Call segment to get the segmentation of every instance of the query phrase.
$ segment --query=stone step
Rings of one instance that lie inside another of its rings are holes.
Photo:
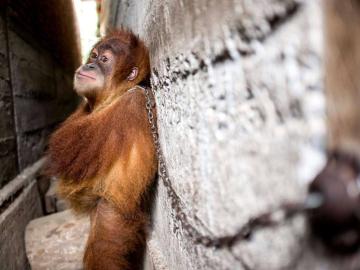
[[[32,270],[79,270],[83,269],[82,264],[82,260],[90,225],[88,217],[74,215],[70,209],[65,211],[60,212],[36,219],[32,220],[26,228],[25,235],[25,239],[26,253]],[[153,233],[149,232],[148,236],[146,249],[145,253],[144,270],[167,270],[169,269],[159,247],[158,238]]]
[[[74,215],[70,209],[65,211],[53,214],[40,218],[31,221],[26,228],[25,239],[26,253],[32,270],[78,270],[82,269],[82,258],[89,230],[89,218],[87,217]]]

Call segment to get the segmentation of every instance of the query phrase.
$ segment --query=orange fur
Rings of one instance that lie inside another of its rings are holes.
[[[91,230],[84,259],[85,269],[131,269],[126,258],[138,248],[142,238],[146,216],[141,209],[141,200],[155,176],[157,165],[156,156],[145,107],[145,96],[142,89],[137,88],[131,91],[127,91],[140,82],[146,80],[149,75],[149,66],[148,53],[143,43],[139,40],[129,31],[121,30],[103,39],[95,47],[108,42],[112,42],[125,48],[126,54],[118,56],[110,80],[99,93],[94,104],[83,103],[74,114],[70,116],[52,136],[49,145],[49,172],[61,179],[59,185],[59,194],[68,200],[74,210],[80,213],[87,213],[91,215]],[[139,69],[139,73],[135,81],[126,81],[126,73],[135,64]]]

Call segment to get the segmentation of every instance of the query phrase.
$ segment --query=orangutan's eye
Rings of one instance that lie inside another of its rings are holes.
[[[109,59],[105,56],[102,56],[100,59],[101,62],[106,63],[108,60]]]
[[[91,59],[95,59],[99,56],[94,52],[91,52],[90,57]]]

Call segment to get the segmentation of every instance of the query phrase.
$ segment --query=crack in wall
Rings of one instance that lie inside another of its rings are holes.
[[[253,35],[251,31],[240,22],[237,25],[236,30],[238,34],[239,32],[240,37],[244,43],[250,43],[254,40],[257,40],[263,42],[269,37],[274,34],[274,32],[283,25],[284,25],[297,14],[302,6],[302,4],[298,2],[294,2],[286,6],[286,11],[282,14],[278,14],[276,13],[269,16],[265,17],[265,19],[269,26],[269,31],[261,33],[257,37]],[[247,53],[244,51],[245,55]]]
[[[247,264],[242,257],[234,253],[232,249],[238,244],[244,241],[248,242],[252,240],[252,236],[257,232],[263,229],[276,228],[283,226],[290,220],[297,215],[302,212],[302,206],[295,204],[287,204],[281,205],[277,208],[271,209],[253,217],[250,217],[247,222],[238,229],[235,233],[224,236],[216,236],[207,228],[205,224],[198,216],[194,215],[191,217],[197,225],[191,224],[189,216],[184,212],[190,212],[185,210],[184,204],[174,189],[170,180],[167,176],[163,177],[159,176],[165,188],[167,197],[170,199],[171,213],[172,218],[177,221],[180,226],[173,224],[173,232],[175,235],[181,232],[188,237],[188,241],[189,241],[196,245],[200,245],[206,248],[213,248],[216,250],[227,249],[230,255],[237,261],[239,261],[245,270],[250,270],[254,269]],[[200,227],[209,234],[204,236],[196,227]],[[284,211],[284,219],[278,219],[279,211]],[[291,263],[291,265],[296,265],[301,253]],[[181,225],[182,230],[179,229]],[[287,267],[286,269],[292,269]]]
[[[169,87],[170,83],[175,83],[180,80],[181,81],[186,80],[188,77],[193,76],[202,71],[207,73],[209,66],[213,67],[220,65],[228,61],[237,61],[233,57],[228,47],[225,46],[219,53],[206,59],[201,58],[197,53],[193,52],[187,56],[182,55],[174,57],[174,64],[172,65],[169,57],[165,57],[165,62],[166,74],[170,74],[160,79],[158,70],[154,67],[152,70],[154,75],[160,83],[159,86]],[[246,43],[251,43],[254,39],[263,42],[269,37],[280,27],[285,24],[297,14],[302,4],[295,2],[293,4],[289,5],[284,14],[274,14],[273,16],[266,18],[270,26],[270,31],[257,38],[251,37],[246,31],[242,30],[243,26],[239,26],[237,29],[241,39]],[[254,55],[255,51],[249,47],[247,51],[242,48],[236,48],[236,53],[243,57],[248,57]],[[195,66],[191,68],[191,63],[196,62]]]
[[[297,14],[298,14],[302,6],[302,4],[298,2],[294,2],[286,6],[285,12],[281,14],[274,13],[264,18],[269,28],[269,31],[261,31],[258,25],[252,26],[256,29],[259,30],[257,34],[254,34],[254,29],[248,29],[249,27],[245,26],[242,21],[238,21],[235,26],[230,29],[230,33],[232,37],[239,36],[242,44],[237,48],[237,52],[243,57],[249,57],[255,54],[255,50],[252,43],[256,41],[263,43],[277,31],[281,26],[285,25]]]
[[[303,211],[303,207],[302,203],[282,204],[277,208],[274,208],[249,218],[247,222],[241,226],[236,233],[229,235],[217,237],[212,233],[201,219],[196,215],[192,215],[192,219],[206,231],[210,235],[204,235],[190,223],[188,215],[184,212],[190,212],[183,210],[186,208],[180,197],[176,192],[168,176],[167,169],[165,168],[166,172],[161,176],[159,176],[166,190],[167,195],[170,200],[171,209],[173,210],[172,215],[175,213],[174,220],[178,220],[184,231],[195,244],[199,244],[206,247],[212,247],[218,249],[226,247],[229,248],[242,241],[250,241],[254,232],[260,229],[265,228],[277,227]],[[283,212],[283,219],[278,219],[279,211]],[[176,234],[179,230],[179,227],[174,227],[172,232]]]

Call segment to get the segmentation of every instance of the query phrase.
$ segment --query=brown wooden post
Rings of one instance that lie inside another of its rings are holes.
[[[340,150],[360,157],[360,1],[356,0],[324,0],[325,12],[325,23],[326,77],[326,91],[328,126],[328,150]]]
[[[310,193],[321,195],[322,203],[319,207],[310,212],[310,221],[313,232],[317,235],[331,248],[341,252],[352,252],[357,251],[360,245],[360,219],[358,214],[360,207],[359,199],[360,193],[359,177],[360,173],[360,0],[324,0],[325,16],[325,47],[326,55],[325,70],[326,78],[325,82],[327,109],[328,135],[327,145],[329,152],[328,161],[325,167],[310,185]]]

